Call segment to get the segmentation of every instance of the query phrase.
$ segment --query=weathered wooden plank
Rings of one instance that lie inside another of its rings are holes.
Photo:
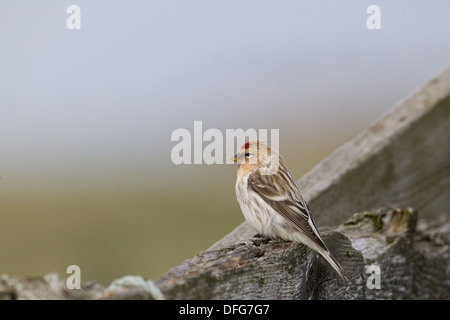
[[[259,238],[251,238],[217,250],[210,250],[197,254],[194,258],[171,270],[156,282],[167,298],[172,299],[372,299],[376,298],[391,299],[414,299],[418,298],[439,299],[450,297],[450,287],[448,269],[448,262],[450,258],[450,219],[440,220],[431,225],[422,224],[416,233],[417,212],[410,209],[402,210],[383,209],[355,214],[349,221],[335,229],[323,232],[324,239],[335,256],[340,262],[354,283],[345,285],[334,270],[330,267],[324,259],[302,244]],[[367,284],[371,279],[366,267],[375,266],[380,268],[379,278],[380,288],[376,289]]]
[[[106,288],[92,282],[83,284],[80,290],[68,290],[64,279],[55,274],[33,278],[0,276],[0,300],[5,299],[144,299],[161,298],[162,294],[168,299],[377,299],[450,299],[450,219],[444,217],[417,224],[417,212],[410,209],[400,210],[381,209],[357,214],[344,224],[330,230],[321,230],[331,250],[353,280],[354,284],[344,285],[337,274],[322,258],[302,244],[258,238],[251,238],[221,249],[202,252],[179,266],[174,268],[154,283],[138,277],[126,277]],[[368,286],[371,281],[366,266],[379,266],[379,289]]]

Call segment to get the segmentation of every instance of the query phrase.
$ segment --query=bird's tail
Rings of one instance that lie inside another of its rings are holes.
[[[344,270],[339,263],[331,253],[330,251],[322,249],[323,250],[318,250],[318,251],[329,263],[336,271],[342,279],[346,284],[352,283],[351,279],[348,277]]]

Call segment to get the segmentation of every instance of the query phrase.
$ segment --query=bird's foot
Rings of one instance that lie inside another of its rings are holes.
[[[260,244],[264,244],[268,243],[270,239],[258,233],[257,233],[250,239],[254,245],[259,246]]]

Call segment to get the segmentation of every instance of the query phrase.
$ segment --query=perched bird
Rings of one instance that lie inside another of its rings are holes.
[[[263,141],[252,141],[244,144],[234,157],[234,162],[239,164],[237,173],[236,190],[237,199],[246,220],[254,230],[263,236],[270,238],[280,238],[285,240],[303,243],[323,256],[346,283],[351,282],[339,263],[330,252],[324,242],[312,218],[311,212],[283,158]]]

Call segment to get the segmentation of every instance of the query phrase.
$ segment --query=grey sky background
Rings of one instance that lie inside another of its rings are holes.
[[[448,1],[344,1],[219,1],[1,1],[0,20],[0,172],[5,179],[30,178],[45,172],[47,177],[75,174],[109,174],[115,170],[151,170],[168,164],[172,145],[170,134],[176,128],[192,128],[194,120],[202,120],[205,128],[279,128],[282,141],[292,134],[307,144],[306,136],[320,134],[322,126],[337,129],[359,121],[365,127],[413,89],[421,85],[450,63],[450,42],[446,41],[450,28]],[[81,7],[81,30],[69,31],[66,27],[66,7],[75,3]],[[372,3],[381,7],[382,29],[373,31],[366,29],[367,8]]]
[[[280,129],[280,150],[297,179],[334,149],[369,126],[399,101],[450,65],[450,1],[387,1],[163,0],[158,1],[0,0],[0,251],[3,256],[0,273],[36,275],[56,271],[64,273],[68,264],[80,264],[84,280],[96,279],[106,283],[125,274],[140,274],[154,278],[200,250],[204,250],[243,220],[234,195],[235,169],[232,165],[173,165],[170,160],[171,149],[176,143],[169,139],[176,128],[185,128],[193,132],[194,120],[202,120],[204,129]],[[366,8],[374,3],[381,8],[381,30],[368,30]],[[81,30],[68,30],[66,7],[75,4],[81,7]]]

